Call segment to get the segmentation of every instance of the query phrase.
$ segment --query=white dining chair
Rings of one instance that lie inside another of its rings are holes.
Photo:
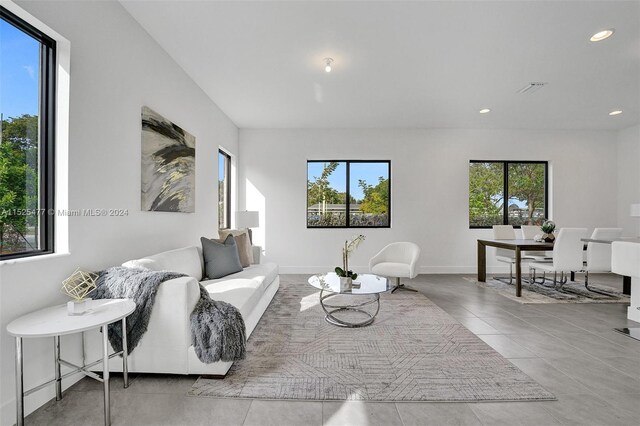
[[[612,244],[612,272],[619,275],[631,277],[630,304],[627,309],[627,319],[638,322],[640,322],[640,244],[636,242],[622,241],[614,241]],[[639,328],[630,328],[623,329],[615,329],[629,335],[639,340],[640,332]]]
[[[399,289],[417,292],[417,290],[406,287],[400,281],[401,278],[407,278],[411,279],[418,275],[416,267],[421,252],[420,248],[417,244],[410,242],[394,242],[385,247],[372,258],[370,260],[369,265],[370,273],[396,279],[396,285],[391,292],[394,292]]]
[[[524,251],[523,255],[536,261],[541,262],[552,261],[552,253],[547,251]],[[537,236],[541,236],[543,233],[539,226],[529,225],[522,225],[521,228],[523,239],[532,240]]]
[[[560,290],[567,281],[568,278],[566,274],[570,274],[573,271],[581,271],[583,267],[583,243],[580,239],[585,238],[587,232],[587,228],[561,228],[555,239],[553,251],[553,258],[552,262],[534,262],[529,264],[530,283],[536,283],[535,276],[537,270],[548,272],[553,272],[553,282],[554,288]],[[557,273],[560,273],[560,281],[557,280]]]
[[[609,296],[613,296],[611,294],[589,288],[589,272],[603,272],[601,273],[611,272],[611,255],[612,249],[610,243],[600,243],[590,242],[587,244],[586,257],[586,261],[583,268],[585,275],[585,285],[586,289],[592,292]],[[590,238],[608,241],[614,240],[620,238],[623,230],[620,228],[595,228]]]
[[[509,278],[503,277],[493,277],[493,279],[508,283],[509,284],[513,284],[513,267],[515,264],[515,251],[501,248],[496,248],[496,253],[495,257],[497,261],[509,264]],[[512,225],[493,225],[493,237],[497,240],[516,240],[516,234]],[[521,256],[521,260],[528,260],[523,256]]]

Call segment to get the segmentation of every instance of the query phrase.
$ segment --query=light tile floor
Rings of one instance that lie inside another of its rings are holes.
[[[111,402],[113,425],[447,425],[640,425],[640,342],[615,333],[612,328],[640,325],[626,320],[626,304],[566,304],[522,305],[466,281],[462,275],[422,275],[410,282],[410,286],[419,290],[530,376],[556,395],[559,401],[541,402],[458,403],[415,403],[313,402],[198,398],[185,396],[197,376],[134,375],[129,389],[123,389],[121,378],[113,377]],[[65,392],[63,400],[59,402],[51,401],[26,418],[26,425],[98,425],[103,423],[101,383],[85,378]],[[597,275],[594,280],[621,287],[620,278],[612,275]],[[285,276],[285,279],[307,280],[305,276]]]

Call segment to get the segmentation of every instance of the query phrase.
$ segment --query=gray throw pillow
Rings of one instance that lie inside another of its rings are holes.
[[[223,244],[203,237],[201,239],[206,276],[210,279],[214,279],[221,278],[230,274],[242,271],[243,269],[241,265],[235,240],[233,236],[229,234]]]

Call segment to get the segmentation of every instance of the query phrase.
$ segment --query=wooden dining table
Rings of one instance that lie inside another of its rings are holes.
[[[487,239],[477,239],[477,278],[479,282],[486,282],[486,246],[516,251],[515,252],[516,286],[516,296],[521,298],[522,288],[522,282],[521,259],[523,251],[546,251],[553,250],[553,242],[539,242],[534,240],[520,239],[509,240]]]

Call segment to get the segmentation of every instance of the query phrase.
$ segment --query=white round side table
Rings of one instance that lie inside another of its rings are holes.
[[[43,388],[48,385],[55,382],[56,388],[56,401],[62,399],[62,379],[79,372],[104,383],[104,422],[106,426],[110,426],[110,399],[108,359],[122,354],[124,387],[128,387],[127,349],[126,330],[126,317],[135,310],[136,304],[129,299],[99,299],[86,302],[89,304],[87,312],[81,315],[72,316],[67,314],[66,304],[47,308],[30,313],[16,319],[7,326],[7,332],[15,337],[16,345],[16,390],[17,426],[22,426],[24,422],[24,397]],[[23,359],[22,338],[40,338],[43,337],[54,337],[55,378],[32,389],[24,392],[23,385]],[[70,334],[78,333],[95,328],[102,328],[103,338],[103,358],[91,364],[80,366],[75,365],[60,358],[60,336]],[[109,344],[107,326],[118,321],[122,321],[123,334],[122,341],[122,351],[109,355],[108,350]],[[103,366],[103,373],[102,378],[88,369],[102,362]],[[62,376],[61,365],[74,369]]]

